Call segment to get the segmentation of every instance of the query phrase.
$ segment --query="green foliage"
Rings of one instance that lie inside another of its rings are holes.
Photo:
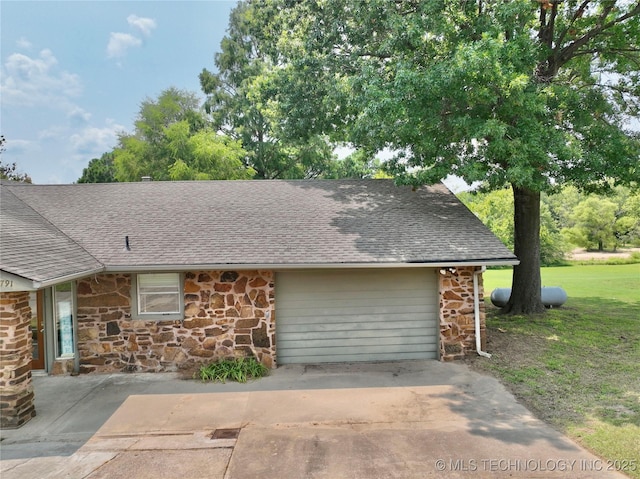
[[[615,191],[622,193],[613,197],[617,204],[616,219],[614,226],[614,235],[616,238],[616,245],[624,245],[628,244],[640,246],[640,192],[631,193],[628,189],[619,187]]]
[[[578,190],[575,186],[565,184],[562,188],[542,196],[542,201],[547,205],[552,216],[557,225],[560,230],[571,226],[571,216],[576,206],[585,199],[585,195]]]
[[[221,43],[221,51],[215,55],[216,74],[204,68],[199,77],[202,89],[207,96],[204,107],[211,116],[214,128],[241,142],[247,153],[243,159],[245,166],[255,171],[255,177],[265,179],[288,179],[334,177],[341,175],[341,168],[334,157],[333,149],[324,135],[311,135],[302,141],[298,138],[285,138],[281,133],[280,128],[287,120],[287,114],[274,106],[278,103],[274,98],[264,99],[255,94],[274,66],[264,52],[256,34],[254,8],[250,2],[239,2],[231,14],[228,31]]]
[[[206,126],[206,120],[199,106],[200,101],[194,93],[171,87],[161,92],[156,100],[147,98],[141,104],[137,119],[135,123],[136,134],[150,144],[159,144],[164,140],[165,129],[175,123],[186,122],[188,131],[196,132]]]
[[[382,172],[380,160],[363,150],[356,150],[344,158],[334,162],[329,170],[323,174],[323,178],[332,179],[365,179],[389,177]]]
[[[224,179],[251,179],[256,172],[251,168],[246,166],[243,161],[247,154],[238,141],[217,133],[208,125],[205,114],[199,107],[199,101],[193,93],[171,88],[162,92],[156,100],[147,99],[141,104],[134,134],[122,134],[119,139],[119,144],[110,155],[113,160],[113,176],[118,181],[139,181],[142,176],[150,176],[155,180],[201,180]]]
[[[30,177],[28,174],[20,172],[15,162],[10,164],[4,164],[0,159],[0,179],[2,179],[19,182],[30,183],[32,182]]]
[[[182,149],[182,154],[169,168],[169,175],[172,180],[202,180],[225,179],[251,179],[254,174],[253,170],[244,166],[242,159],[246,154],[239,142],[209,130],[202,130],[187,138]],[[188,163],[179,158],[187,158]]]
[[[640,194],[624,187],[618,186],[611,189],[608,195],[584,195],[571,188],[561,191],[557,196],[558,205],[554,206],[556,210],[565,212],[559,218],[559,223],[562,229],[563,234],[571,244],[589,249],[614,249],[626,245],[635,246],[640,244]]]
[[[508,188],[487,193],[472,193],[466,192],[457,195],[463,202],[508,248],[514,250],[514,220],[513,216],[514,200],[512,190]],[[542,265],[547,266],[561,263],[568,249],[567,245],[563,239],[558,224],[554,219],[547,204],[543,202],[541,206],[540,247],[540,261]]]
[[[0,159],[0,179],[27,183],[31,183],[31,179],[26,173],[22,173],[18,171],[17,165],[15,162],[10,164],[4,164]],[[4,152],[5,150],[6,139],[4,135],[0,135],[0,154]]]
[[[635,246],[640,244],[640,194],[624,187],[614,187],[608,196],[581,193],[574,186],[568,186],[548,194],[542,195],[541,202],[540,258],[543,266],[559,265],[564,263],[566,254],[575,247],[613,249],[623,246]],[[460,192],[457,197],[506,245],[512,249],[514,245],[513,205],[513,195],[509,188],[490,192]],[[611,259],[609,264],[624,264],[635,261],[631,259]]]
[[[113,152],[105,153],[99,158],[95,158],[90,161],[87,167],[83,169],[82,176],[78,179],[78,183],[108,183],[117,181],[115,177],[114,156]]]
[[[508,247],[513,250],[514,241],[513,236],[513,192],[509,189],[503,189],[488,193],[461,193],[458,196],[469,209]]]
[[[222,359],[207,365],[202,365],[196,373],[194,373],[194,378],[198,378],[205,382],[209,381],[214,382],[220,382],[224,383],[228,380],[244,383],[249,379],[256,379],[265,376],[269,372],[268,368],[254,358],[244,358]]]
[[[566,230],[567,237],[571,243],[588,248],[595,246],[602,252],[605,244],[613,245],[615,239],[613,228],[616,221],[615,215],[616,209],[616,205],[612,201],[604,200],[593,197],[587,199],[579,204],[573,212],[572,219],[575,226]]]
[[[323,134],[375,153],[389,147],[397,156],[386,164],[387,171],[404,184],[434,183],[453,173],[469,182],[482,181],[488,189],[501,189],[509,185],[519,192],[513,208],[518,221],[514,251],[522,262],[515,270],[510,312],[539,311],[542,307],[537,290],[527,285],[539,283],[540,218],[534,204],[539,201],[540,192],[556,190],[557,185],[574,184],[584,190],[607,190],[614,183],[631,184],[639,180],[640,135],[624,126],[640,112],[640,5],[636,2],[594,1],[535,2],[528,0],[462,2],[363,0],[328,0],[321,2],[291,2],[287,0],[253,0],[252,33],[277,67],[265,71],[254,95],[281,119],[282,135],[298,139]]]
[[[400,152],[389,168],[406,181],[432,183],[452,172],[470,182],[482,180],[495,189],[511,184],[537,191],[552,189],[557,182],[572,182],[585,187],[606,187],[606,175],[623,180],[637,178],[638,136],[620,126],[629,115],[638,114],[638,71],[639,6],[629,1],[611,8],[600,2],[553,2],[548,13],[540,3],[523,0],[504,2],[389,2],[385,0],[330,0],[323,2],[292,2],[274,0],[254,2],[253,19],[262,39],[261,48],[269,50],[278,69],[267,70],[268,81],[262,81],[264,98],[278,98],[273,106],[287,113],[283,131],[297,138],[321,133],[378,151],[389,146]],[[610,75],[606,81],[600,80],[603,73]]]

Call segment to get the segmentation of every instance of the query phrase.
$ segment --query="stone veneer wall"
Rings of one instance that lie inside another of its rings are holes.
[[[0,428],[16,428],[21,426],[36,415],[31,371],[32,349],[32,341],[30,331],[31,311],[28,292],[7,292],[0,294]]]
[[[78,346],[80,355],[80,372],[144,371],[148,372],[171,371],[193,368],[199,364],[223,357],[252,355],[269,367],[275,367],[275,327],[273,274],[269,271],[204,271],[186,273],[184,286],[185,320],[140,320],[131,318],[131,276],[127,274],[103,274],[77,281]]]
[[[470,351],[475,351],[475,327],[474,306],[473,273],[476,267],[456,267],[454,273],[446,268],[440,270],[439,278],[440,356],[441,360],[450,360],[463,358]],[[480,321],[481,345],[485,344],[486,335],[485,322],[485,311],[483,297],[483,289],[482,274],[478,278],[480,307]]]

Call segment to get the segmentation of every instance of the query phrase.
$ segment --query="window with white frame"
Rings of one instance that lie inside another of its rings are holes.
[[[135,276],[135,307],[134,314],[139,317],[149,317],[158,316],[176,318],[181,318],[183,307],[182,280],[181,275],[177,273],[154,273],[150,274],[139,274]]]

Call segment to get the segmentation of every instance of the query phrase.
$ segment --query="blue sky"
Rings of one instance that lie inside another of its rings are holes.
[[[118,131],[131,132],[140,103],[146,98],[156,98],[161,91],[172,86],[202,94],[197,76],[203,68],[214,69],[213,58],[227,29],[229,15],[237,1],[2,1],[0,5],[1,58],[0,71],[0,131],[7,140],[2,158],[3,164],[17,162],[19,170],[30,175],[35,184],[70,183],[77,181],[88,161],[115,147]]]

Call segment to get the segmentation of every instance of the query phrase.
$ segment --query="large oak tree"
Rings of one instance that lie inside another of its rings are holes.
[[[615,184],[638,182],[639,135],[628,127],[638,118],[640,85],[640,1],[545,0],[324,0],[320,1],[262,0],[251,2],[263,49],[270,52],[275,67],[261,83],[264,104],[279,108],[284,118],[283,132],[298,139],[321,133],[376,152],[388,147],[398,153],[387,166],[401,183],[434,183],[453,173],[471,183],[479,181],[491,190],[510,185],[514,193],[514,250],[521,264],[514,268],[511,300],[503,311],[519,315],[544,311],[540,298],[540,193],[571,183],[585,190],[605,189]]]

